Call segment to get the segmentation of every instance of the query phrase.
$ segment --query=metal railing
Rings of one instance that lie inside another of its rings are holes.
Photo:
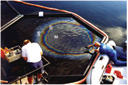
[[[25,15],[17,15],[17,16],[4,25],[1,27],[0,32],[4,31],[4,30],[16,22],[24,16]]]
[[[20,84],[22,84],[21,78],[22,79],[29,75],[30,74],[31,74],[41,69],[42,68],[43,68],[49,65],[51,63],[44,57],[42,57],[47,63],[41,67],[34,70],[30,72],[25,74],[26,75],[20,76],[16,79],[8,83],[9,84],[11,84],[18,81],[19,80],[20,80]],[[42,74],[42,76],[44,79],[45,80],[48,82],[48,80],[46,80],[43,76]],[[45,71],[45,72],[47,75],[49,74]]]

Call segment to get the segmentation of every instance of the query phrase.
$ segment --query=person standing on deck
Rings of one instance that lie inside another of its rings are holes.
[[[113,49],[109,46],[103,43],[96,42],[94,45],[88,45],[87,47],[89,48],[93,46],[97,47],[101,47],[98,49],[100,50],[96,49],[95,52],[100,52],[102,54],[107,54],[112,61],[113,61],[116,66],[126,66],[127,65],[127,61],[122,61],[117,59],[117,57],[124,58],[126,58],[126,56],[121,56],[116,52],[117,51]]]
[[[25,61],[27,61],[27,67],[29,72],[34,70],[43,66],[43,61],[42,63],[41,57],[43,54],[43,52],[40,46],[38,45],[40,44],[35,43],[31,43],[31,41],[27,39],[23,41],[23,45],[24,45],[22,48],[22,56]],[[29,75],[28,76],[28,81],[31,85],[33,82],[33,80],[32,75],[35,74],[36,75],[37,73],[37,77],[39,81],[40,80],[42,76],[43,70],[43,68],[41,69],[36,72]]]

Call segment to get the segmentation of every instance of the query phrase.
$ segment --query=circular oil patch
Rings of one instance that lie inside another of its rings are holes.
[[[41,46],[46,55],[47,55],[51,54],[50,55],[55,57],[59,56],[63,57],[61,56],[70,56],[71,58],[72,54],[74,56],[83,56],[85,55],[84,50],[85,52],[85,46],[90,45],[88,44],[93,44],[95,42],[99,40],[100,39],[96,36],[90,31],[82,25],[77,22],[72,18],[56,18],[58,19],[51,20],[45,23],[44,23],[38,27],[37,28],[34,33],[33,37],[33,41],[38,42]]]

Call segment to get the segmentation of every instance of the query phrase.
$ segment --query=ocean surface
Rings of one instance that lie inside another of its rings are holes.
[[[98,27],[102,30],[108,34],[110,40],[114,40],[116,43],[116,44],[121,46],[122,44],[126,39],[127,34],[126,19],[126,9],[127,11],[126,3],[128,2],[124,1],[29,1],[27,2],[32,3],[42,5],[44,6],[56,8],[69,11],[76,13],[93,24]],[[45,13],[52,13],[49,11],[38,8],[33,7],[24,5],[23,4],[19,4],[11,1],[12,2],[9,2],[19,13],[24,14],[29,14],[44,10]],[[1,12],[2,17],[2,21],[5,17],[4,16],[6,15],[4,11],[2,14]],[[10,17],[6,17],[7,20]],[[5,11],[7,10],[3,10]]]

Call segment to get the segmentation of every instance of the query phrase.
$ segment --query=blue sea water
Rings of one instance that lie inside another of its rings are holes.
[[[127,1],[29,1],[27,2],[32,3],[42,5],[44,6],[56,8],[69,11],[76,13],[93,24],[95,25],[108,34],[110,40],[114,40],[116,43],[116,44],[121,46],[122,44],[126,39],[127,35],[127,34],[126,30],[127,32],[126,21],[127,23],[126,16],[127,18],[126,13],[127,8],[126,5]],[[12,2],[11,3],[19,12],[23,14],[27,14],[36,12],[41,11],[43,10],[45,13],[49,13],[49,11],[41,9],[42,8],[37,8],[23,5]]]
[[[35,1],[30,3],[35,3],[37,4],[55,8],[67,10],[78,14],[81,16],[94,24],[107,27],[114,26],[119,26],[125,28],[126,28],[126,2],[124,1],[54,1],[50,2],[52,1],[38,2]]]

